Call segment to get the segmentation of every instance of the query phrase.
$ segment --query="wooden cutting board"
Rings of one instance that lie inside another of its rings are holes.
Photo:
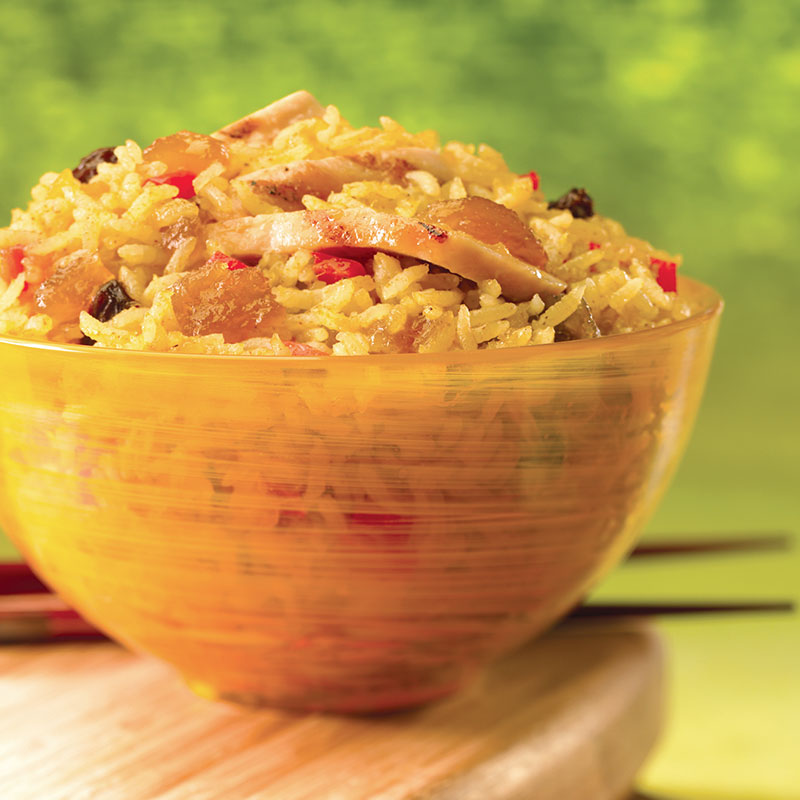
[[[652,631],[638,624],[568,623],[490,668],[479,682],[458,695],[421,710],[373,717],[342,717],[243,709],[209,702],[190,694],[167,666],[109,643],[4,647],[0,649],[0,796],[5,800],[391,800],[621,800],[658,734],[663,702],[661,649]]]

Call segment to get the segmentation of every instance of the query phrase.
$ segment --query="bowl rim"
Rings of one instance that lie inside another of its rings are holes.
[[[174,364],[176,358],[186,363],[199,362],[206,364],[247,364],[263,368],[269,364],[284,368],[288,367],[318,369],[321,362],[328,368],[333,364],[392,366],[396,367],[439,363],[484,365],[507,361],[517,361],[580,354],[587,355],[594,350],[604,352],[634,347],[650,339],[674,335],[688,328],[700,327],[704,323],[720,316],[725,302],[714,288],[695,279],[679,276],[678,286],[697,296],[699,310],[684,319],[651,328],[647,328],[629,333],[608,335],[597,338],[554,342],[540,346],[525,346],[473,351],[448,351],[441,353],[405,353],[338,356],[332,359],[328,354],[317,356],[264,356],[240,354],[179,353],[164,351],[151,351],[88,347],[84,345],[53,342],[0,334],[0,346],[61,353],[67,356],[84,358],[144,359],[153,363],[166,359]]]

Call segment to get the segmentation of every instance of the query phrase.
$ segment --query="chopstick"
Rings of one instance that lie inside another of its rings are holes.
[[[0,599],[0,644],[43,643],[51,643],[65,641],[92,641],[105,640],[106,636],[55,595],[43,593],[38,594],[6,595]]]
[[[54,595],[30,595],[6,596],[0,603],[0,644],[49,643],[64,641],[102,641],[109,638],[81,617],[79,613],[65,604]],[[594,603],[577,606],[569,615],[568,619],[596,619],[674,616],[754,612],[792,612],[795,607],[792,601],[767,601],[763,602],[689,603],[620,603],[606,604]]]
[[[39,579],[26,563],[0,563],[0,595],[13,595],[24,594],[47,593],[51,591],[47,585]]]
[[[653,557],[772,551],[784,551],[789,549],[792,541],[791,533],[782,531],[762,532],[704,538],[687,537],[682,539],[664,538],[641,543],[629,554],[629,558],[644,558]],[[0,595],[33,594],[51,591],[47,585],[37,577],[26,563],[0,563]]]
[[[777,601],[703,602],[690,603],[686,602],[618,603],[589,603],[578,606],[571,612],[570,617],[577,618],[611,618],[698,615],[722,613],[765,612],[791,612],[796,608],[792,600],[779,600]]]
[[[61,641],[100,641],[108,638],[50,591],[25,563],[0,563],[0,643],[49,643]],[[669,601],[588,603],[579,605],[570,613],[569,618],[597,619],[742,613],[784,613],[793,611],[796,605],[790,600],[753,601],[687,602]],[[759,532],[761,533],[700,539],[695,538],[678,540],[670,538],[642,543],[631,552],[631,557],[637,558],[787,550],[792,536],[787,532]]]
[[[61,641],[101,641],[108,638],[54,594],[37,594],[7,595],[0,599],[0,644],[39,643],[53,643]],[[792,601],[748,601],[743,602],[691,603],[668,602],[640,603],[593,603],[580,605],[571,612],[568,618],[577,619],[624,618],[754,612],[790,612],[795,608]]]
[[[630,553],[629,558],[694,555],[771,551],[785,551],[790,548],[792,541],[791,533],[783,531],[771,531],[731,536],[729,535],[708,538],[690,537],[679,539],[668,538],[642,542]]]

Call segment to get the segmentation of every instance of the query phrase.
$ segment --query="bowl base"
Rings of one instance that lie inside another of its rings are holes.
[[[261,691],[227,689],[216,687],[208,682],[183,675],[183,680],[190,690],[204,699],[252,708],[274,708],[289,711],[361,715],[366,714],[376,714],[413,709],[442,699],[456,692],[468,683],[469,678],[442,685],[403,686],[393,690],[388,689],[381,692],[366,692],[355,694],[350,690],[340,693],[332,688],[326,698],[319,695],[285,694],[278,692],[270,692],[268,687]]]

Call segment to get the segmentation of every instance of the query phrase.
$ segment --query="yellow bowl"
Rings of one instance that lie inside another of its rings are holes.
[[[715,292],[694,282],[682,281],[701,311],[688,320],[635,334],[524,348],[467,353],[329,358],[270,358],[143,353],[0,339],[0,404],[2,483],[0,522],[38,573],[87,618],[121,642],[172,663],[198,693],[217,698],[306,709],[374,711],[418,704],[452,692],[490,660],[557,621],[629,549],[663,493],[685,443],[702,394],[722,305]]]

